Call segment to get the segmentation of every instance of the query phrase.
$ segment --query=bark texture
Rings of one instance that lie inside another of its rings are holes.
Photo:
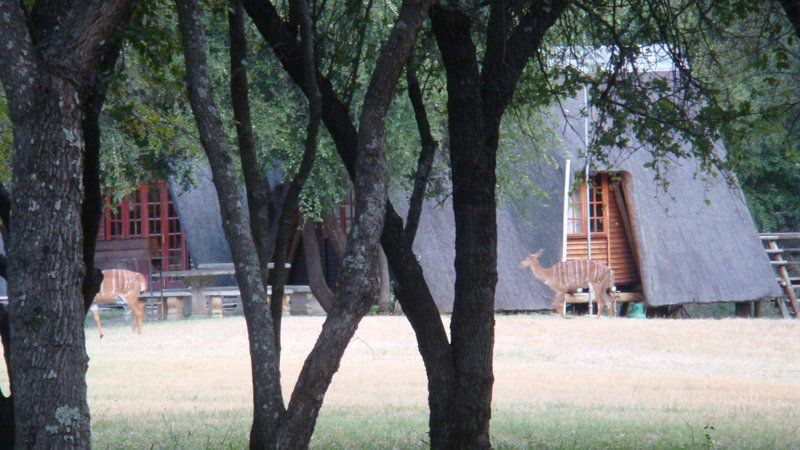
[[[92,1],[82,3],[48,2],[47,8],[38,4],[28,19],[20,3],[4,0],[0,2],[0,44],[4,50],[0,64],[0,74],[9,104],[14,137],[14,194],[10,209],[15,225],[8,242],[9,328],[10,367],[15,425],[15,446],[19,448],[86,448],[90,445],[89,414],[86,398],[85,372],[87,365],[83,333],[84,306],[83,284],[85,272],[82,221],[85,136],[83,127],[87,94],[94,85],[101,62],[116,31],[130,16],[130,2],[126,0]]]
[[[377,303],[378,308],[377,310],[378,314],[390,314],[390,277],[388,261],[382,248],[380,246],[377,250],[377,266],[379,286],[379,293]]]
[[[258,255],[253,251],[254,243],[249,224],[244,214],[238,179],[217,108],[214,101],[212,85],[208,76],[205,52],[205,39],[196,0],[176,0],[178,17],[187,75],[187,85],[189,98],[202,143],[209,161],[223,219],[223,228],[232,252],[238,286],[241,292],[248,333],[252,372],[254,417],[251,432],[251,448],[265,448],[275,442],[279,420],[285,412],[281,391],[279,372],[273,338],[273,325],[267,302],[266,290],[262,280]]]

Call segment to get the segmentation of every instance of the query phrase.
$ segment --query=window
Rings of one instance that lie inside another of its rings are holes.
[[[108,240],[117,239],[121,239],[124,237],[123,230],[123,223],[121,215],[121,208],[117,205],[111,205],[107,199],[106,204],[106,214],[107,224],[106,235]]]
[[[605,231],[605,212],[604,197],[607,190],[607,178],[600,173],[592,177],[589,192],[589,200],[588,204],[590,225],[592,233],[601,232]],[[570,204],[568,209],[567,226],[567,232],[570,234],[586,234],[586,229],[585,224],[587,212],[587,204],[586,200],[587,196],[585,184],[581,184],[575,188],[570,200]]]
[[[185,240],[175,206],[170,196],[167,184],[162,181],[153,186],[143,185],[116,204],[111,204],[111,198],[105,199],[105,209],[98,238],[102,240],[116,240],[150,238],[158,238],[158,247],[152,258],[156,266],[168,270],[179,270],[188,267],[189,261]]]
[[[142,236],[142,227],[141,204],[141,192],[137,190],[132,193],[132,194],[127,200],[123,202],[123,206],[127,206],[129,223],[129,237],[137,237]]]
[[[147,209],[149,224],[149,232],[151,236],[156,235],[157,236],[161,234],[161,212],[160,189],[153,187],[148,189],[147,198]]]

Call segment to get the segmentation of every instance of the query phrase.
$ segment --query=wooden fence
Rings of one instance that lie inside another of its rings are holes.
[[[771,264],[776,273],[776,279],[784,291],[784,297],[776,300],[781,313],[784,318],[790,318],[793,314],[795,318],[800,318],[800,304],[798,304],[797,292],[800,288],[800,232],[792,233],[761,233],[760,237],[771,260]]]

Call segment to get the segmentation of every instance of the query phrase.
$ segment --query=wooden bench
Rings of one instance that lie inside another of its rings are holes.
[[[217,288],[208,288],[203,290],[203,294],[207,302],[210,306],[209,310],[211,315],[215,317],[222,317],[226,306],[224,298],[235,298],[235,303],[228,303],[228,309],[232,309],[231,313],[237,313],[242,310],[241,297],[240,290],[236,287],[221,287]],[[291,312],[291,297],[294,291],[287,287],[284,292],[282,303],[283,314],[288,316]],[[269,302],[271,302],[272,290],[270,287],[267,293]]]

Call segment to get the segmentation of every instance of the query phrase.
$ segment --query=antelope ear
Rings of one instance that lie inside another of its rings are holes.
[[[539,249],[539,250],[532,254],[532,256],[536,256],[537,257],[541,256],[541,255],[543,251],[543,249]]]

